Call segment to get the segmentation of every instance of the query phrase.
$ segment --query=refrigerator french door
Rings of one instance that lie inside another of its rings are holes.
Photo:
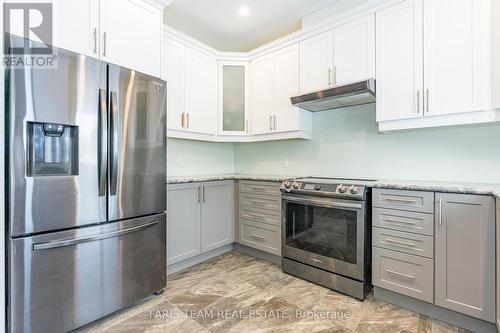
[[[165,220],[166,200],[165,97],[166,83],[158,79],[85,56],[58,49],[58,68],[49,70],[8,69],[6,86],[8,181],[8,324],[11,332],[66,332],[82,326],[131,304],[166,286],[166,241]]]

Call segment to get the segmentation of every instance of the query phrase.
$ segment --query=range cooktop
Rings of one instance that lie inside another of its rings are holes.
[[[329,197],[338,197],[347,199],[364,200],[367,192],[374,184],[377,180],[357,179],[334,178],[318,177],[309,177],[305,178],[299,178],[291,180],[287,180],[283,181],[280,190],[285,193],[293,193],[305,195],[313,195]]]

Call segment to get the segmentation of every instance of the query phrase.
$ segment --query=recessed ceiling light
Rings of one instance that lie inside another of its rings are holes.
[[[239,12],[240,16],[244,17],[249,15],[250,11],[248,7],[244,6],[243,6],[239,8]]]

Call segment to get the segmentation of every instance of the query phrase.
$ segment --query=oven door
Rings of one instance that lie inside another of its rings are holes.
[[[364,266],[366,215],[364,201],[345,200],[321,197],[283,194],[282,199],[283,203],[282,207],[283,213],[282,256],[341,275],[362,281],[364,277]]]

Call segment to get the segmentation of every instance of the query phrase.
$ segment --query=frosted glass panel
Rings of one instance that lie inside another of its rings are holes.
[[[223,131],[245,131],[245,67],[241,66],[223,66]]]

